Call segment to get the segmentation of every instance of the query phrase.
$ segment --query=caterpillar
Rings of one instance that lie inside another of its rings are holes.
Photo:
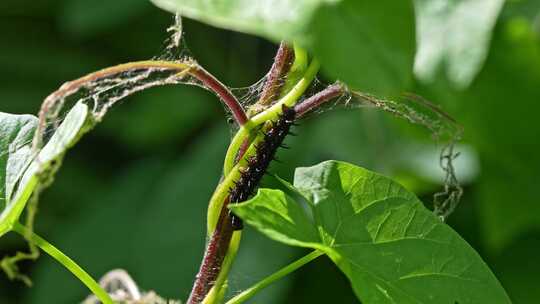
[[[290,129],[294,122],[296,114],[295,109],[283,106],[283,112],[276,121],[272,122],[271,126],[264,134],[264,139],[256,145],[256,154],[247,159],[247,166],[241,170],[241,176],[229,193],[230,203],[236,203],[245,201],[252,195],[269,166],[271,161],[274,160],[274,156],[278,148],[283,146],[282,143],[286,136],[290,133]],[[231,217],[232,225],[234,230],[241,230],[243,226],[242,220],[231,212]]]

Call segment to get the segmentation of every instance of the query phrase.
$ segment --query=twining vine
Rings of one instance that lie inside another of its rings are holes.
[[[435,195],[434,212],[444,218],[454,209],[461,195],[462,191],[456,178],[452,162],[456,156],[453,144],[460,139],[461,129],[449,116],[429,102],[411,95],[405,97],[424,108],[425,114],[404,103],[380,99],[365,93],[350,90],[345,84],[338,82],[317,90],[310,96],[305,96],[309,88],[313,88],[319,68],[319,62],[299,46],[281,42],[272,66],[264,80],[253,104],[243,105],[230,89],[191,58],[185,56],[181,20],[177,17],[175,25],[170,28],[172,35],[163,55],[151,60],[127,63],[104,69],[66,83],[45,99],[40,110],[38,127],[32,145],[35,154],[47,144],[51,134],[57,129],[70,105],[76,103],[84,103],[90,108],[90,114],[84,127],[80,131],[77,140],[102,120],[110,107],[134,93],[156,86],[183,84],[197,85],[214,92],[224,105],[238,127],[225,156],[222,179],[209,202],[207,225],[208,229],[208,240],[202,262],[187,303],[217,303],[224,297],[228,273],[239,249],[243,225],[241,220],[229,211],[228,205],[245,201],[253,194],[278,149],[294,124],[308,114],[337,106],[352,107],[368,106],[377,108],[425,127],[438,139],[446,139],[448,143],[441,154],[441,166],[447,175],[444,191]],[[26,210],[28,220],[24,226],[17,222],[13,223],[12,230],[24,236],[32,246],[29,254],[19,253],[13,257],[4,258],[1,265],[11,278],[20,279],[29,283],[29,279],[19,273],[16,264],[22,260],[38,258],[35,245],[50,254],[70,270],[104,303],[113,303],[108,294],[73,261],[33,232],[33,223],[39,190]],[[316,251],[295,262],[229,301],[228,303],[240,303],[260,289],[322,254]],[[39,181],[51,180],[59,166],[54,166],[40,173]],[[63,153],[55,162],[60,164]]]

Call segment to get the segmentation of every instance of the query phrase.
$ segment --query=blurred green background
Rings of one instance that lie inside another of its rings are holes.
[[[224,154],[230,135],[222,107],[213,95],[197,87],[179,86],[153,89],[129,98],[112,110],[103,122],[68,154],[54,184],[42,197],[35,230],[55,244],[97,278],[113,268],[126,268],[143,289],[153,289],[164,297],[186,299],[201,258],[204,245],[206,204],[219,178]],[[453,90],[444,77],[429,85],[417,84],[410,90],[439,104],[462,124],[465,130],[457,172],[465,187],[463,201],[448,221],[483,257],[498,277],[515,303],[537,303],[539,298],[540,202],[538,192],[540,185],[540,125],[537,118],[540,108],[540,3],[536,0],[507,2],[497,23],[488,57],[483,69],[469,88],[461,91]],[[145,0],[1,0],[0,7],[0,111],[14,113],[37,113],[42,99],[64,82],[109,65],[150,58],[159,53],[173,17]],[[270,171],[290,180],[295,167],[315,164],[326,159],[346,160],[396,178],[430,204],[432,194],[442,188],[437,147],[426,132],[420,132],[391,116],[372,109],[341,109],[308,119],[295,131],[299,136],[286,140],[293,150],[278,152],[283,164],[273,164]],[[191,20],[184,20],[185,36],[190,52],[203,66],[230,87],[247,87],[263,77],[270,66],[277,46],[260,38],[213,28]],[[255,297],[252,303],[356,303],[344,276],[328,260],[319,259]],[[89,293],[70,273],[46,255],[34,263],[24,263],[23,269],[35,283],[31,289],[0,274],[0,303],[78,303]],[[230,292],[238,292],[306,252],[270,241],[248,228],[230,280]],[[25,243],[15,234],[0,239],[0,256],[25,249]],[[276,182],[268,177],[263,183],[271,187]]]

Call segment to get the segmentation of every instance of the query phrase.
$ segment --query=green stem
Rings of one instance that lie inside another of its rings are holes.
[[[238,152],[245,139],[246,139],[250,136],[250,132],[253,128],[250,119],[244,125],[240,127],[240,128],[232,140],[230,144],[226,153],[224,164],[223,172],[224,176],[227,176],[235,165],[235,159]]]
[[[21,224],[17,222],[13,225],[13,231],[18,233],[30,242],[32,242],[64,266],[84,284],[90,289],[103,304],[114,304],[113,300],[110,297],[90,275],[86,272],[71,259],[51,244]]]
[[[289,92],[291,88],[293,88],[298,81],[303,75],[305,71],[308,66],[308,56],[307,51],[300,47],[296,44],[294,44],[294,61],[287,76],[286,81],[281,92],[281,97],[285,96]]]
[[[279,114],[281,113],[283,105],[291,107],[295,104],[309,86],[315,77],[319,69],[320,65],[318,61],[314,58],[304,75],[292,89],[283,97],[271,107],[246,122],[235,135],[227,151],[224,164],[224,177],[230,174],[234,166],[234,159],[239,147],[248,136],[252,129],[268,120],[276,119]]]
[[[242,303],[267,286],[299,268],[324,254],[324,252],[316,250],[297,260],[274,273],[244,291],[226,302],[226,304],[237,304]]]
[[[292,72],[299,71],[304,71],[306,67],[307,69],[308,63],[308,54],[306,50],[298,45],[298,44],[294,43],[293,48],[294,48],[294,52],[295,60],[291,69]]]
[[[247,165],[247,158],[256,154],[256,145],[265,138],[260,134],[255,137],[255,138],[250,146],[244,155],[234,167],[230,171],[216,189],[211,199],[210,199],[207,217],[208,217],[207,223],[208,233],[210,237],[215,228],[224,202],[229,193],[229,190],[234,187],[234,183],[241,178],[240,167],[243,167]]]
[[[263,134],[257,134],[240,160],[235,164],[236,156],[240,148],[251,135],[256,127],[269,121],[277,119],[283,110],[283,106],[292,107],[297,103],[314,79],[319,69],[320,65],[316,59],[313,59],[309,66],[305,71],[302,76],[290,91],[281,98],[272,106],[256,116],[252,119],[247,120],[241,127],[232,140],[227,152],[224,163],[224,179],[218,186],[209,203],[208,214],[208,235],[211,236],[215,229],[222,207],[229,192],[241,175],[240,168],[247,164],[247,159],[257,151],[256,144],[264,139]],[[232,238],[226,257],[214,286],[204,300],[204,303],[212,304],[220,300],[224,294],[225,284],[230,268],[237,252],[240,240],[240,233],[237,238]],[[298,56],[299,61],[303,64],[307,63],[307,52],[304,56]],[[300,52],[301,48],[295,48],[295,52]],[[302,265],[297,266],[292,266],[291,271]]]
[[[320,67],[319,62],[315,59],[313,59],[309,66],[304,75],[291,91],[288,93],[271,107],[259,114],[255,116],[251,119],[254,126],[258,125],[270,120],[276,119],[279,114],[281,113],[283,105],[290,107],[294,106],[298,101],[305,91],[313,81]]]

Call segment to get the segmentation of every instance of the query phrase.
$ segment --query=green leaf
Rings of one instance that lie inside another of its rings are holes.
[[[439,69],[444,66],[448,79],[459,88],[464,88],[468,86],[480,70],[488,54],[492,31],[505,0],[443,0],[439,1],[425,0],[415,0],[415,5],[417,17],[417,24],[418,50],[415,61],[415,75],[421,80],[427,82],[434,80]]]
[[[0,206],[4,208],[12,194],[17,182],[20,178],[31,157],[31,141],[38,123],[38,119],[34,116],[30,115],[16,115],[5,113],[0,113],[0,168],[3,168],[0,172]]]
[[[257,1],[243,0],[213,1],[183,0],[152,0],[156,5],[172,12],[178,12],[183,15],[215,26],[261,36],[275,41],[284,40],[297,42],[311,49],[316,57],[321,59],[323,70],[329,75],[344,81],[354,88],[377,94],[388,95],[397,94],[407,86],[412,74],[415,46],[414,15],[412,2],[387,0],[378,1],[340,0],[282,0],[278,1],[264,0]]]
[[[30,116],[24,116],[19,122],[19,127],[15,124],[10,125],[1,120],[0,126],[0,134],[13,134],[18,134],[19,139],[14,140],[11,144],[24,144],[14,152],[7,154],[6,179],[6,189],[5,194],[0,192],[5,200],[5,205],[0,215],[0,236],[10,230],[12,226],[19,218],[27,202],[40,180],[54,164],[60,162],[64,154],[77,140],[85,129],[88,112],[88,107],[82,103],[78,103],[67,115],[64,120],[56,130],[47,143],[36,155],[31,150],[29,141],[37,125],[37,118]],[[10,151],[8,146],[1,140],[0,149]],[[13,122],[13,116],[4,114],[7,120]],[[0,164],[3,164],[4,157],[0,157]],[[25,123],[21,129],[21,121]],[[9,139],[6,143],[10,143]]]
[[[296,202],[279,190],[261,189],[256,197],[245,203],[230,208],[251,225],[272,239],[291,245],[314,248],[324,251],[348,277],[358,298],[365,303],[510,303],[505,291],[478,254],[455,232],[436,217],[411,193],[398,184],[383,176],[343,162],[329,161],[313,167],[296,169],[294,186],[308,202],[312,215],[306,214]]]

